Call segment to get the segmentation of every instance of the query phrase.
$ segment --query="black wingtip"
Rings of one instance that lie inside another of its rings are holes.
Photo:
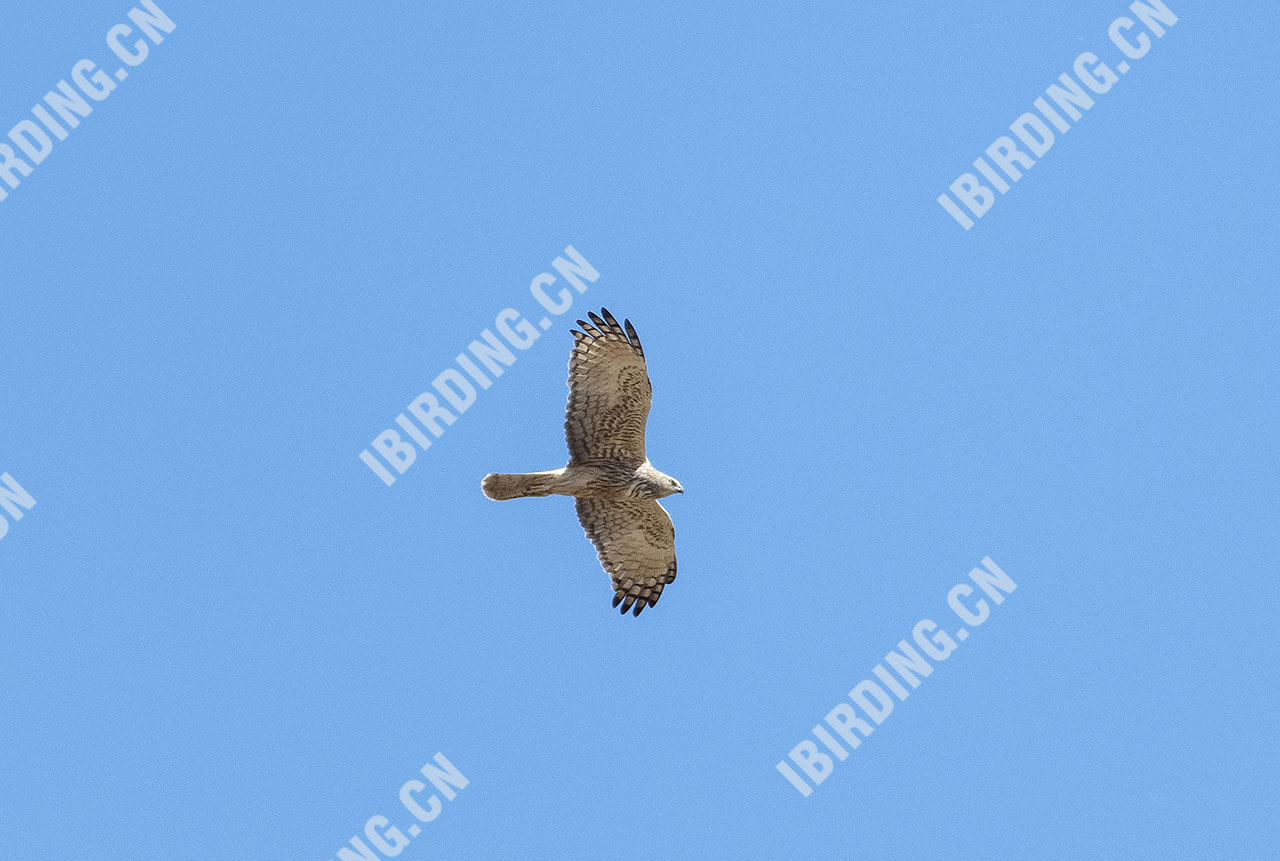
[[[624,322],[625,333],[635,349],[643,356],[643,348],[637,333],[631,322],[627,318]]]
[[[621,603],[623,597],[621,593],[617,593],[614,598],[611,605],[615,608]]]
[[[643,600],[638,601],[633,612],[633,617],[638,617],[643,609],[647,606]]]
[[[605,308],[601,309],[604,320],[610,331],[623,338],[628,337],[622,327],[614,316]]]

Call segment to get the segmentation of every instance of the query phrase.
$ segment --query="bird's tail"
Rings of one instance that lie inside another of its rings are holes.
[[[495,500],[505,500],[523,497],[542,497],[555,493],[558,486],[558,480],[563,473],[563,469],[551,471],[521,474],[502,474],[492,473],[485,476],[482,482],[483,493],[489,498]]]

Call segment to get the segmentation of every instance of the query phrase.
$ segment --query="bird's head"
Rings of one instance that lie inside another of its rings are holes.
[[[632,481],[629,490],[630,495],[637,498],[657,499],[684,492],[682,486],[676,479],[653,470],[645,470]]]

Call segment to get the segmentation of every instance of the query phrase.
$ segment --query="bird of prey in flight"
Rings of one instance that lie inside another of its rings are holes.
[[[604,308],[599,315],[589,313],[591,323],[579,320],[569,363],[569,394],[565,424],[570,459],[565,467],[549,471],[520,474],[488,473],[481,482],[484,494],[493,500],[560,495],[575,497],[578,518],[595,547],[604,570],[612,577],[613,606],[637,616],[646,606],[656,605],[665,586],[675,579],[677,569],[672,521],[657,499],[684,491],[678,481],[652,467],[645,453],[645,430],[652,392],[642,345],[629,319],[621,324]]]

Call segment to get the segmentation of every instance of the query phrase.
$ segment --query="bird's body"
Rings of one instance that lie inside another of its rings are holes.
[[[672,479],[654,468],[646,461],[637,468],[616,460],[601,460],[575,464],[545,472],[517,474],[489,474],[484,478],[483,489],[488,498],[499,500],[537,496],[560,495],[582,498],[617,499],[658,499],[676,492],[668,484]]]
[[[481,485],[487,497],[498,500],[555,495],[575,496],[578,516],[616,590],[613,604],[638,616],[644,607],[656,604],[665,585],[675,580],[674,530],[669,517],[657,499],[684,491],[677,480],[653,468],[645,455],[644,434],[652,394],[643,349],[629,320],[620,325],[606,309],[601,316],[590,314],[592,324],[580,321],[570,362],[569,397],[564,428],[571,458],[565,468],[535,473],[486,475]]]

